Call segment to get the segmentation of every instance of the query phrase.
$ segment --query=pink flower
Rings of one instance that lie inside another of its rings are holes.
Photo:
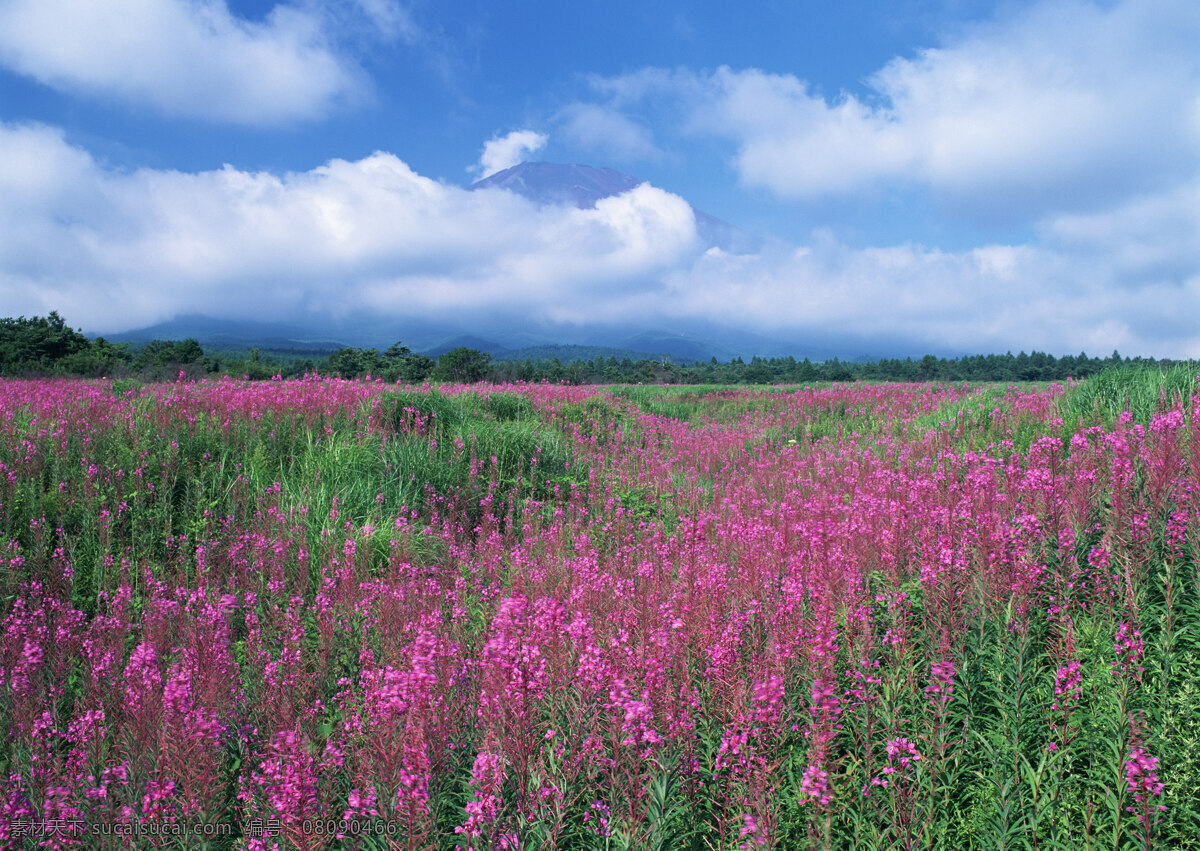
[[[1054,694],[1056,698],[1051,707],[1055,711],[1066,711],[1077,705],[1081,694],[1081,666],[1078,659],[1073,659],[1065,666],[1060,666],[1056,672]]]
[[[1136,814],[1139,822],[1145,822],[1148,816],[1147,809],[1154,809],[1161,812],[1167,810],[1164,805],[1151,805],[1150,800],[1163,794],[1165,787],[1157,773],[1158,759],[1147,752],[1143,744],[1135,740],[1125,764],[1125,771],[1127,790],[1141,807],[1129,806],[1127,810]]]
[[[887,742],[885,747],[889,760],[898,760],[901,767],[907,767],[911,764],[920,761],[921,757],[912,743],[906,738],[901,737]]]
[[[935,703],[944,708],[947,704],[954,692],[955,672],[955,667],[952,661],[945,660],[932,663],[930,675],[930,683],[925,688],[925,693],[931,697],[936,698]]]
[[[1115,672],[1119,672],[1124,674],[1135,673],[1137,681],[1141,681],[1144,668],[1139,664],[1144,651],[1144,643],[1138,626],[1134,623],[1121,622],[1115,640],[1115,650],[1118,658],[1113,667]]]
[[[831,795],[829,788],[828,772],[816,765],[809,765],[801,780],[801,790],[809,799],[815,801],[822,807],[826,807],[830,803]]]

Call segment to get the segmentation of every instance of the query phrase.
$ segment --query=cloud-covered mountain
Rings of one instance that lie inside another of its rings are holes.
[[[299,316],[292,323],[215,319],[200,311],[158,324],[108,334],[114,340],[146,341],[152,339],[196,337],[202,344],[225,348],[261,347],[292,350],[329,351],[341,345],[385,347],[398,339],[418,351],[439,354],[458,345],[470,345],[502,357],[562,346],[669,357],[683,362],[759,354],[846,355],[841,349],[816,351],[795,343],[712,322],[675,319],[667,324],[654,315],[557,319],[528,315],[518,324],[509,317],[491,319],[476,312],[443,310],[432,316],[402,310],[392,314],[357,310],[325,317]],[[537,228],[540,222],[561,220],[564,215],[596,215],[599,203],[605,202],[616,226],[636,215],[632,232],[622,237],[642,244],[656,226],[651,219],[659,217],[690,213],[694,223],[693,257],[709,249],[733,255],[758,248],[760,240],[633,176],[611,169],[585,165],[525,162],[497,172],[469,186],[470,194],[497,189],[518,202],[506,206],[512,213],[525,213],[526,222],[509,222],[512,227]],[[564,286],[574,276],[565,271]],[[673,232],[680,226],[672,223],[666,226]],[[653,263],[647,265],[647,274],[653,274]],[[650,277],[645,286],[656,286]]]
[[[523,162],[490,175],[472,184],[470,190],[503,189],[528,199],[539,205],[569,205],[581,209],[593,209],[598,201],[626,193],[646,182],[639,178],[610,168],[576,164],[564,164],[545,162]],[[706,245],[737,253],[754,251],[761,247],[761,240],[732,225],[692,206],[698,238]]]

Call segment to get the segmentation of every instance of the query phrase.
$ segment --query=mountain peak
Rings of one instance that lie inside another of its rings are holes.
[[[544,162],[524,162],[488,176],[471,185],[469,189],[498,188],[505,189],[521,195],[540,204],[570,204],[581,209],[593,208],[598,200],[628,191],[644,182],[635,177],[609,168],[600,168],[579,164],[563,164]]]

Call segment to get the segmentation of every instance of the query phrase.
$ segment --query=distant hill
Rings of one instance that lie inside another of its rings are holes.
[[[180,340],[193,338],[208,350],[242,350],[252,348],[293,353],[327,354],[348,344],[308,328],[282,323],[270,323],[242,320],[218,319],[201,315],[184,315],[170,321],[104,336],[115,342],[145,343],[154,340]]]
[[[342,347],[385,349],[398,341],[418,353],[437,356],[459,346],[487,351],[495,360],[558,359],[565,363],[573,359],[591,360],[596,356],[656,360],[666,357],[679,364],[716,358],[720,362],[753,356],[827,359],[831,357],[862,362],[929,351],[938,356],[956,357],[963,353],[936,348],[916,350],[908,341],[877,334],[869,338],[847,337],[832,330],[806,333],[802,338],[782,338],[705,321],[679,322],[668,328],[630,324],[603,325],[499,322],[451,324],[453,318],[437,321],[358,314],[336,320],[319,317],[276,323],[189,315],[147,327],[103,334],[112,343],[132,342],[134,349],[152,340],[196,339],[209,354],[239,357],[256,347],[262,354],[319,359]]]
[[[398,341],[418,353],[436,357],[456,347],[474,348],[491,354],[494,360],[559,359],[564,362],[605,357],[656,360],[667,358],[678,364],[715,359],[724,363],[736,357],[792,355],[819,358],[834,355],[844,358],[860,355],[865,349],[847,351],[845,346],[834,347],[835,340],[808,340],[798,343],[700,322],[673,330],[622,325],[605,326],[532,324],[526,327],[503,323],[483,328],[459,327],[408,320],[401,324],[393,319],[359,315],[338,321],[311,319],[309,324],[229,320],[197,315],[189,315],[151,326],[102,334],[113,343],[132,342],[134,350],[153,340],[179,340],[195,338],[208,353],[240,357],[256,347],[264,355],[311,357],[316,360],[344,347],[385,349]]]
[[[495,342],[472,335],[460,335],[423,350],[419,353],[436,358],[456,348],[468,348],[488,353],[497,359],[509,349]]]
[[[558,359],[561,363],[566,364],[578,361],[591,361],[597,358],[605,359],[614,358],[619,361],[627,358],[633,361],[647,360],[660,361],[666,355],[673,362],[683,366],[695,362],[695,358],[673,356],[665,352],[654,353],[632,349],[601,346],[573,345],[545,345],[509,350],[502,355],[493,355],[494,359],[503,361],[548,360]]]
[[[737,353],[707,340],[702,341],[688,336],[674,334],[647,332],[642,332],[621,339],[621,346],[637,351],[656,352],[654,359],[662,359],[664,355],[677,363],[683,364],[698,361],[706,361],[713,357],[723,360],[730,360]]]
[[[681,365],[708,359],[714,355],[726,361],[733,355],[721,347],[677,335],[642,332],[631,335],[617,335],[619,345],[583,344],[538,341],[531,345],[521,345],[542,336],[524,333],[514,334],[509,345],[476,335],[463,334],[441,338],[439,342],[422,345],[420,336],[410,344],[410,338],[375,328],[364,335],[357,327],[341,338],[321,334],[319,330],[289,324],[216,319],[197,315],[189,315],[167,322],[105,336],[112,342],[131,342],[135,349],[153,340],[171,340],[196,339],[208,353],[245,358],[251,349],[259,349],[263,355],[292,356],[321,358],[343,347],[384,348],[380,340],[401,341],[420,353],[436,358],[455,348],[464,347],[486,352],[496,361],[559,360],[564,363],[602,358],[661,361],[665,358]]]

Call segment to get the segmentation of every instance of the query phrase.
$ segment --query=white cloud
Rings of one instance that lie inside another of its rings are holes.
[[[516,324],[551,322],[684,326],[688,323],[731,325],[795,341],[800,350],[816,339],[852,339],[866,352],[930,348],[972,351],[1026,350],[1200,356],[1197,204],[1200,182],[1151,195],[1105,214],[1047,217],[1037,245],[988,244],[953,253],[911,244],[850,248],[828,232],[815,233],[804,245],[775,244],[754,255],[707,250],[697,237],[694,215],[683,199],[647,184],[588,208],[534,204],[504,190],[469,191],[425,178],[387,152],[283,175],[234,169],[192,173],[145,169],[127,173],[106,169],[51,127],[0,125],[0,303],[9,315],[60,311],[69,321],[100,333],[125,330],[186,313],[293,320],[368,311],[378,316],[448,320],[467,330],[486,317]]]
[[[749,184],[762,185],[784,195],[818,195],[852,191],[883,176],[904,172],[913,165],[914,153],[910,143],[893,123],[876,119],[871,110],[852,97],[832,106],[810,94],[806,85],[793,77],[767,74],[754,70],[737,72],[722,68],[709,81],[717,92],[713,114],[692,119],[695,124],[738,139],[739,147],[735,162],[741,178]]]
[[[715,318],[803,343],[814,338],[853,340],[866,354],[905,345],[911,353],[926,348],[967,352],[996,352],[1038,349],[1049,352],[1106,354],[1116,348],[1127,354],[1185,357],[1200,357],[1200,334],[1192,318],[1200,314],[1200,273],[1178,280],[1158,278],[1132,286],[1106,271],[1104,261],[1031,246],[990,245],[961,252],[945,252],[914,245],[851,249],[831,239],[818,238],[807,250],[743,256],[707,252],[691,267],[679,270],[671,277],[670,297],[661,303],[679,319]]]
[[[280,175],[225,169],[194,174],[146,169],[125,173],[106,170],[50,127],[0,125],[0,302],[8,313],[44,313],[53,308],[96,331],[114,331],[186,312],[295,317],[306,312],[344,313],[365,309],[423,315],[504,309],[532,318],[565,315],[596,294],[616,298],[679,265],[699,250],[691,208],[682,199],[647,184],[601,202],[593,209],[536,205],[506,191],[469,191],[421,177],[392,154],[378,153],[356,162],[336,160],[307,172]]]
[[[485,143],[478,163],[470,170],[481,179],[518,164],[524,160],[526,154],[536,153],[546,145],[548,136],[526,129],[511,132],[502,137],[496,136]]]
[[[351,60],[339,54],[329,40],[330,20],[314,5],[276,5],[261,23],[235,17],[222,0],[0,0],[0,64],[61,91],[149,106],[167,115],[252,125],[267,125],[322,116],[341,100],[359,98],[367,86],[363,75]],[[396,5],[386,0],[357,0],[359,11],[386,35],[403,32],[410,24]]]
[[[867,81],[870,96],[821,96],[796,76],[725,68],[707,74],[651,69],[591,83],[607,107],[632,113],[645,103],[673,102],[662,128],[726,137],[735,144],[734,164],[744,182],[796,199],[856,193],[880,183],[924,187],[978,215],[1034,220],[1048,213],[1090,211],[1132,194],[1154,190],[1195,170],[1200,141],[1200,9],[1193,0],[1128,0],[1111,5],[1049,0],[977,27],[917,56],[893,59]]]
[[[1200,273],[1200,176],[1159,192],[1132,197],[1121,204],[1096,213],[1060,215],[1048,218],[1040,224],[1039,231],[1044,242],[1060,250],[1083,256],[1103,257],[1109,272],[1124,280],[1141,281],[1163,278],[1178,280]]]

